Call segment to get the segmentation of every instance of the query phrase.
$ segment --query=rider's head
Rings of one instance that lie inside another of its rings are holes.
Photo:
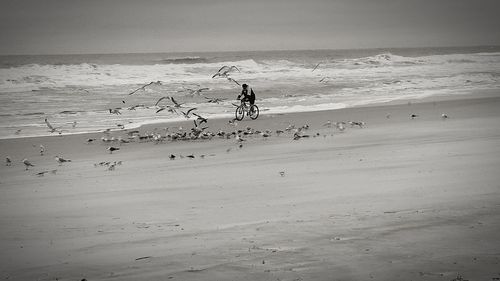
[[[247,84],[242,84],[242,86],[245,90],[248,86]]]

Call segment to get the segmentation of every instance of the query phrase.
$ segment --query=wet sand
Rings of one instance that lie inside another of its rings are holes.
[[[241,149],[235,138],[188,141],[135,142],[119,145],[100,142],[101,134],[76,135],[0,140],[1,157],[11,156],[14,164],[0,168],[0,278],[12,280],[208,280],[458,280],[459,275],[468,280],[499,280],[500,276],[500,124],[500,97],[470,98],[344,109],[340,110],[276,115],[263,115],[255,121],[244,119],[235,127],[227,124],[227,120],[209,120],[210,131],[231,131],[248,128],[274,131],[268,139],[257,134],[244,136]],[[293,123],[298,127],[308,124],[307,137],[294,141],[291,133],[275,134]],[[365,121],[365,128],[347,126],[343,132],[322,125],[327,121]],[[176,124],[144,126],[140,132],[162,131],[165,126],[191,128],[192,120]],[[97,163],[123,161],[112,172]],[[73,160],[60,166],[54,159],[55,154]],[[21,161],[27,157],[35,166],[26,171]],[[105,148],[112,145],[121,149],[111,154]],[[124,131],[112,133],[110,137],[126,136]],[[39,155],[39,144],[45,146],[45,155]],[[88,137],[98,138],[94,143],[86,144]],[[409,114],[418,114],[419,118],[411,119]],[[441,118],[442,112],[450,117],[445,120]],[[50,171],[42,176],[35,175],[42,171]],[[177,155],[174,161],[167,157],[172,154]]]

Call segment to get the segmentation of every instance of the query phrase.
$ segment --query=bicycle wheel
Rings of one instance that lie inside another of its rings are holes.
[[[236,120],[241,121],[243,119],[244,115],[244,110],[242,106],[238,106],[236,109],[235,114],[235,118]]]
[[[251,119],[254,120],[258,118],[259,114],[259,109],[256,105],[252,105],[249,110],[248,114]]]

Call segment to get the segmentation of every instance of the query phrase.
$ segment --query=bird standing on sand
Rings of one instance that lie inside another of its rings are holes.
[[[442,115],[441,113],[441,118],[444,120],[448,118],[448,115],[444,113]]]
[[[71,162],[71,160],[69,159],[65,159],[61,157],[57,156],[55,156],[55,159],[58,163],[60,167],[62,164],[62,163],[67,162]]]
[[[112,114],[121,115],[121,113],[118,108],[114,108],[116,109],[109,109],[109,113]]]
[[[25,166],[27,171],[30,166],[32,167],[36,166],[34,165],[30,162],[28,162],[30,161],[26,158],[22,160],[22,162]]]
[[[411,114],[410,117],[412,119],[413,119],[420,117],[416,114]]]
[[[11,166],[12,162],[11,158],[8,156],[7,155],[5,160],[6,162],[6,166]]]
[[[40,155],[43,156],[44,154],[45,149],[43,145],[40,145]]]
[[[111,155],[113,151],[121,150],[120,149],[120,148],[110,146],[110,147],[107,148],[108,152],[109,150]]]

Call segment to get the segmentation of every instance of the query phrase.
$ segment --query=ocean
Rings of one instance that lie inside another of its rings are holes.
[[[223,77],[211,78],[223,65],[236,66],[239,70],[230,72],[228,76],[240,83],[249,84],[256,94],[261,114],[267,114],[334,109],[405,99],[418,99],[440,95],[457,95],[474,93],[483,90],[500,90],[500,47],[492,47],[475,47],[327,50],[227,52],[76,55],[40,55],[0,56],[0,138],[12,138],[58,134],[49,131],[45,123],[45,118],[63,134],[69,134],[101,131],[106,129],[133,128],[145,124],[184,120],[183,116],[166,110],[156,113],[159,107],[154,104],[163,96],[173,97],[186,108],[196,107],[199,114],[208,118],[233,117],[237,95],[241,92],[241,87]],[[151,82],[160,82],[141,89],[130,96],[129,93]],[[208,103],[209,98],[224,99],[219,103]],[[163,99],[158,106],[173,104],[167,99]],[[196,95],[191,93],[199,88],[209,88]],[[121,114],[111,114],[108,109],[118,109]]]

